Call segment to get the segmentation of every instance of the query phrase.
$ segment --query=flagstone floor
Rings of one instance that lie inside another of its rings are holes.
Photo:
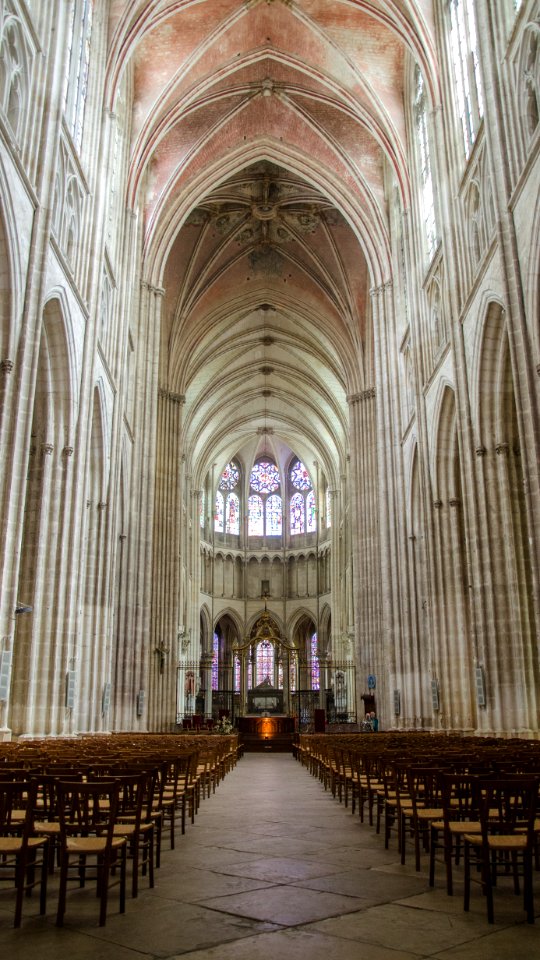
[[[105,928],[97,927],[97,901],[85,890],[69,890],[65,927],[55,927],[56,879],[52,878],[46,918],[39,918],[35,897],[25,901],[21,930],[13,930],[10,891],[0,892],[0,953],[7,960],[147,960],[181,957],[186,960],[265,960],[269,957],[287,960],[405,960],[534,960],[540,956],[540,924],[526,925],[520,899],[507,891],[496,892],[494,926],[488,925],[479,885],[474,885],[470,914],[463,913],[460,881],[452,898],[445,893],[443,869],[439,866],[434,890],[428,887],[426,862],[419,874],[408,864],[401,866],[395,847],[385,852],[382,837],[338,802],[288,754],[247,754],[219,786],[214,796],[203,802],[195,822],[178,841],[175,851],[165,850],[153,891],[144,882],[137,900],[128,899],[125,915],[118,915],[116,894],[111,895],[109,916]]]

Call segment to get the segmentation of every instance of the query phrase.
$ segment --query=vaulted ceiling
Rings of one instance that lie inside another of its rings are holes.
[[[390,277],[387,196],[389,177],[397,184],[404,208],[410,202],[403,92],[408,61],[420,61],[429,84],[433,75],[431,0],[145,0],[115,0],[112,5],[107,96],[112,110],[121,78],[129,74],[133,101],[128,205],[143,212],[145,278],[164,288],[160,368],[161,385],[184,396],[184,444],[193,472],[201,478],[214,461],[220,468],[240,448],[256,453],[262,435],[291,448],[308,463],[317,459],[332,482],[342,475],[349,445],[347,396],[374,384],[369,287]]]

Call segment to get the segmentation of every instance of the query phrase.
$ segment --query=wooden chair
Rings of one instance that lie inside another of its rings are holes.
[[[29,895],[35,886],[40,886],[40,914],[44,915],[46,907],[48,860],[47,852],[48,839],[34,836],[34,812],[37,794],[37,782],[31,781],[0,781],[0,880],[9,882],[15,889],[15,904],[14,927],[21,926],[23,895]],[[35,873],[40,866],[38,878]],[[41,864],[37,861],[41,855]]]
[[[493,889],[503,875],[512,876],[514,893],[520,894],[519,875],[523,876],[523,903],[528,923],[534,923],[533,868],[533,858],[535,843],[535,818],[538,802],[539,780],[525,775],[518,775],[501,779],[479,779],[476,786],[478,793],[477,801],[481,828],[480,834],[468,833],[464,835],[464,910],[469,911],[471,878],[471,858],[476,862],[481,872],[482,887],[486,900],[488,923],[494,923]]]
[[[124,837],[127,841],[127,856],[132,864],[132,897],[137,898],[138,892],[139,870],[144,877],[148,873],[150,889],[154,887],[154,844],[155,822],[152,813],[155,780],[157,775],[157,770],[149,771],[144,770],[130,774],[123,774],[115,778],[119,785],[119,796],[113,833],[115,837]]]
[[[126,837],[113,835],[119,797],[119,785],[117,781],[101,779],[93,782],[69,782],[59,781],[57,785],[60,828],[60,883],[56,925],[62,926],[66,907],[67,883],[73,872],[81,887],[85,887],[87,879],[95,879],[100,900],[99,925],[104,926],[106,922],[109,889],[114,883],[119,886],[119,913],[125,912],[126,871]]]
[[[440,772],[438,768],[431,766],[409,766],[406,771],[407,779],[407,791],[410,805],[401,804],[401,835],[402,839],[401,850],[401,863],[405,864],[405,856],[407,837],[411,836],[413,841],[415,856],[415,870],[420,871],[420,857],[421,845],[425,850],[429,849],[429,834],[431,822],[440,820],[443,815],[443,809],[441,803],[441,795]]]
[[[459,863],[464,834],[480,834],[481,828],[478,811],[476,806],[478,774],[442,772],[441,777],[441,797],[443,816],[431,822],[429,885],[434,887],[435,877],[435,863],[437,851],[442,846],[446,873],[447,893],[453,896],[453,862]]]

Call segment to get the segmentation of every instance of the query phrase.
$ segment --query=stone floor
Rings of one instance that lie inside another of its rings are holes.
[[[204,800],[194,826],[190,826],[174,852],[165,851],[153,891],[144,886],[136,902],[128,898],[126,914],[119,916],[114,894],[106,927],[97,927],[97,901],[86,891],[69,891],[65,927],[55,928],[56,888],[53,877],[46,918],[39,918],[35,898],[25,901],[22,929],[11,928],[11,904],[7,890],[0,894],[0,954],[10,960],[141,960],[181,957],[186,960],[262,960],[269,957],[291,960],[412,960],[417,957],[447,960],[536,960],[540,955],[540,925],[524,924],[521,900],[508,891],[496,892],[494,926],[488,926],[479,886],[473,889],[471,913],[463,913],[460,882],[452,899],[445,894],[442,868],[438,871],[435,890],[428,887],[425,869],[416,874],[413,867],[400,865],[395,848],[385,852],[382,838],[336,801],[288,754],[247,754],[209,800]]]

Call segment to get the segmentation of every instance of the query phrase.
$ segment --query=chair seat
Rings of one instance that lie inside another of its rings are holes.
[[[53,835],[59,834],[60,830],[60,826],[59,822],[55,821],[38,821],[40,822],[35,822],[34,827],[35,832],[39,834]]]
[[[443,812],[442,808],[417,808],[417,815],[419,819],[424,820],[437,819],[443,816]]]
[[[0,854],[10,855],[20,851],[23,849],[23,839],[17,836],[11,837],[0,837]],[[45,838],[30,837],[27,842],[28,849],[37,849],[42,846],[46,842]]]
[[[104,837],[75,837],[68,838],[66,844],[68,852],[81,854],[86,853],[91,853],[95,854],[106,850],[107,846],[107,839]],[[125,837],[114,837],[111,844],[113,849],[120,849],[126,842]]]
[[[523,834],[512,834],[508,835],[504,835],[488,836],[488,845],[491,849],[510,850],[521,850],[527,848],[527,837]]]
[[[467,833],[479,833],[481,830],[481,825],[479,821],[450,821],[447,826],[450,834],[463,835]],[[445,826],[443,819],[432,822],[432,828],[439,830],[443,830]]]

